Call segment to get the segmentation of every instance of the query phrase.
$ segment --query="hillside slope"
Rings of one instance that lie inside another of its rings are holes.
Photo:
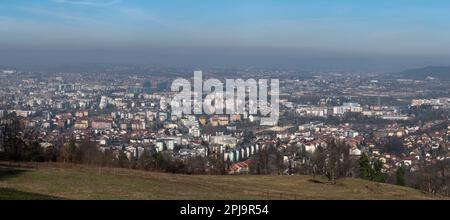
[[[180,199],[184,200],[201,199],[329,199],[435,199],[414,189],[392,185],[376,183],[357,179],[340,179],[336,185],[330,185],[326,183],[313,183],[310,176],[196,176],[156,173],[123,169],[97,168],[78,166],[59,168],[53,164],[50,168],[41,166],[37,169],[22,169],[0,166],[0,199]]]
[[[437,78],[443,80],[449,80],[450,78],[450,66],[429,66],[427,67],[414,69],[406,70],[398,74],[401,78],[402,77],[413,79],[418,79],[422,80],[428,78],[426,77],[430,77]]]

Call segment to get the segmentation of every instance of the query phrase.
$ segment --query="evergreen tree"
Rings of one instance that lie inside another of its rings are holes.
[[[370,170],[372,171],[371,178],[372,181],[381,182],[385,182],[386,177],[384,173],[382,171],[383,164],[380,160],[376,160],[373,165],[373,168]]]
[[[405,170],[403,166],[402,166],[398,168],[396,172],[396,184],[399,185],[404,186],[405,184]]]
[[[68,148],[67,153],[68,151],[69,162],[76,162],[77,154],[77,149],[76,142],[74,138],[72,138],[71,140],[70,138],[67,148]]]
[[[371,179],[371,167],[369,159],[367,155],[366,154],[362,154],[358,161],[359,174],[360,178],[366,179],[369,180]]]

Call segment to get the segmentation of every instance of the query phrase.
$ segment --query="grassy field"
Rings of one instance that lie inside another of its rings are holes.
[[[337,185],[332,185],[325,183],[313,183],[310,176],[255,176],[251,175],[239,176],[201,176],[179,175],[122,169],[102,168],[57,164],[48,165],[39,163],[38,168],[16,168],[0,165],[0,199],[133,199],[169,199],[185,200],[208,199],[281,199],[285,200],[300,199],[439,199],[424,194],[414,189],[392,185],[371,182],[358,179],[339,179]]]

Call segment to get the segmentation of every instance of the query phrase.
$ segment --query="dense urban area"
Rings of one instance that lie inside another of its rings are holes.
[[[450,85],[449,77],[398,73],[310,71],[297,71],[277,69],[239,68],[234,69],[214,68],[203,68],[204,78],[233,79],[280,79],[280,120],[272,126],[260,125],[260,116],[244,114],[218,115],[185,115],[172,113],[170,104],[175,92],[170,91],[171,84],[176,77],[192,78],[193,68],[138,68],[126,66],[108,66],[99,71],[31,72],[12,68],[0,70],[0,160],[73,163],[188,174],[238,175],[253,174],[293,175],[301,174],[327,177],[330,184],[335,184],[342,177],[364,178],[370,180],[414,187],[428,193],[448,196],[450,149],[449,137]]]

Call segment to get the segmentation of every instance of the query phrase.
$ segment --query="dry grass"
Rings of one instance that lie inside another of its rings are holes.
[[[59,164],[39,164],[38,168],[8,168],[0,165],[0,199],[31,199],[35,198],[50,199],[56,198],[69,199],[172,199],[182,200],[213,199],[281,199],[285,200],[298,199],[427,199],[438,199],[422,193],[414,189],[386,184],[376,183],[358,179],[340,179],[336,185],[332,185],[325,183],[313,183],[310,176],[256,176],[252,175],[238,176],[214,176],[180,175],[111,168],[100,168]]]

